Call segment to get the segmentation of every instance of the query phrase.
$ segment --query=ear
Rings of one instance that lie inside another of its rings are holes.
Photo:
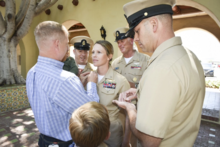
[[[55,49],[59,50],[59,40],[57,39],[53,42],[54,44]]]
[[[157,32],[158,27],[159,23],[157,18],[155,17],[154,17],[150,20],[151,26],[152,24],[152,29],[154,33]]]
[[[106,140],[108,140],[110,138],[111,132],[109,132],[105,139]]]
[[[108,55],[108,60],[112,59],[113,55],[111,54]]]
[[[133,38],[130,38],[130,42],[133,46],[134,40]]]

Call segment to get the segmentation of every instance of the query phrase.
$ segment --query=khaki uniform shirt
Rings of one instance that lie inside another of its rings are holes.
[[[199,130],[201,119],[201,114],[205,91],[205,87],[204,72],[199,60],[192,52],[182,46],[182,42],[180,37],[173,37],[160,45],[155,51],[149,61],[149,65],[142,78],[138,87],[138,105],[136,127],[139,131],[154,137],[163,138],[160,147],[192,147],[197,136]]]
[[[139,82],[141,77],[143,74],[143,73],[147,67],[147,63],[150,57],[144,54],[140,53],[136,51],[134,54],[134,55],[130,61],[126,64],[126,62],[123,56],[121,56],[117,58],[112,62],[112,66],[114,70],[126,77],[127,80],[132,83],[137,83]]]
[[[130,87],[129,83],[128,82],[125,77],[114,71],[112,67],[110,67],[107,72],[105,76],[103,77],[101,81],[97,83],[97,91],[100,98],[100,103],[104,105],[107,109],[109,114],[110,122],[111,122],[110,129],[111,134],[110,138],[106,141],[103,141],[110,147],[120,147],[123,137],[123,130],[125,121],[125,117],[124,114],[122,114],[118,106],[117,105],[112,103],[113,100],[118,100],[119,94],[129,89]]]

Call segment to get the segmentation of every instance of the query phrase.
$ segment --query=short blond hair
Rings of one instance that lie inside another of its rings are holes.
[[[108,113],[107,109],[103,105],[96,102],[90,102],[83,105],[76,110],[74,112],[69,122],[69,127],[72,138],[76,145],[82,147],[96,147],[101,144],[108,135],[110,126],[110,122]]]
[[[64,37],[66,33],[67,32],[65,27],[57,22],[51,21],[44,21],[37,25],[37,27],[35,29],[34,33],[36,42],[40,41],[38,40],[43,40],[53,37]]]

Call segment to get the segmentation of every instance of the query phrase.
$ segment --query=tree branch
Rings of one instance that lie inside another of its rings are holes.
[[[44,10],[46,9],[44,8],[48,7],[46,6],[50,4],[51,0],[41,0],[38,4],[35,10],[35,15],[41,14],[40,13]]]
[[[16,22],[15,20],[16,28],[18,28],[18,27],[22,22],[24,19],[28,9],[30,2],[30,0],[22,0],[22,2],[21,2],[19,10],[16,16]]]
[[[15,31],[15,1],[13,0],[9,0],[5,1],[6,3],[6,10],[5,17],[7,25],[6,39],[10,39],[13,35]]]
[[[31,0],[29,6],[29,7],[27,11],[26,16],[23,21],[21,26],[17,31],[17,41],[18,41],[22,38],[27,34],[31,24],[34,16],[34,12],[36,5],[36,0]]]
[[[1,11],[0,14],[0,36],[4,34],[6,30],[6,23],[3,17]]]
[[[56,3],[58,0],[41,0],[37,7],[36,6],[35,12],[35,16],[39,14],[43,11],[44,11]]]

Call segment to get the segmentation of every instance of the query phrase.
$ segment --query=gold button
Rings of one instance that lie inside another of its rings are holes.
[[[134,76],[133,81],[136,82],[137,80],[136,76],[135,78]]]
[[[143,14],[146,16],[149,14],[146,12]]]

